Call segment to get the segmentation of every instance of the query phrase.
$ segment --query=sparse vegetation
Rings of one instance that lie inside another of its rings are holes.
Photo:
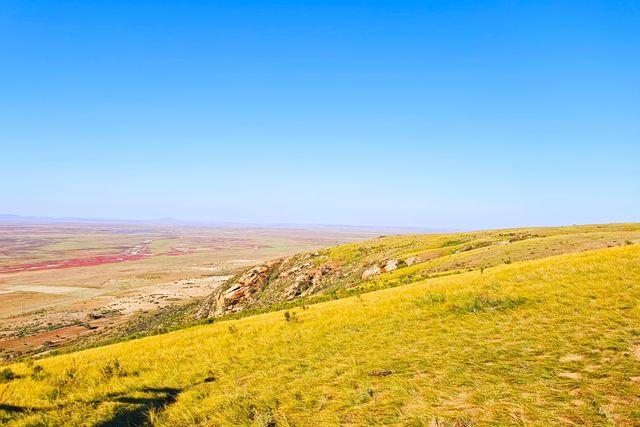
[[[43,380],[46,376],[44,368],[40,365],[35,365],[28,363],[27,362],[27,366],[31,368],[31,370],[30,377],[34,380],[38,381]]]
[[[101,373],[104,378],[109,379],[116,376],[124,376],[127,374],[123,370],[121,366],[120,362],[118,358],[114,358],[108,361],[105,365],[100,368]]]

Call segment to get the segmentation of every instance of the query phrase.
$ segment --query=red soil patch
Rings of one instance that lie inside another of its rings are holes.
[[[14,273],[18,272],[46,270],[91,266],[128,261],[135,261],[151,255],[147,247],[145,246],[132,249],[126,253],[114,255],[104,255],[82,258],[77,258],[62,260],[45,261],[30,263],[4,266],[0,266],[0,273]]]
[[[14,338],[2,341],[2,350],[10,352],[15,351],[23,351],[32,348],[42,346],[45,342],[49,342],[52,347],[54,347],[68,339],[74,337],[87,333],[89,329],[83,326],[71,326],[49,331],[45,331],[28,337]]]

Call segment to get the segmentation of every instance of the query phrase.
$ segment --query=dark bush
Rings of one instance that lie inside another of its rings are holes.
[[[0,382],[7,382],[12,380],[16,378],[16,374],[9,368],[6,368],[1,371],[0,372]]]
[[[43,367],[39,365],[34,365],[32,369],[31,378],[35,380],[42,380],[45,376],[45,372]]]

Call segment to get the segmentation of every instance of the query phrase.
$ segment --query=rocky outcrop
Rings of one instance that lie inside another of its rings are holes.
[[[257,266],[251,269],[239,277],[235,284],[220,294],[216,300],[216,312],[220,313],[224,312],[235,311],[236,305],[243,300],[249,297],[253,294],[263,289],[268,283],[270,279],[269,274],[279,262],[278,261]]]
[[[359,284],[362,280],[406,266],[406,262],[394,257],[379,258],[377,262],[367,267],[361,260],[349,263],[335,258],[323,250],[312,253],[300,254],[259,265],[250,269],[228,281],[223,286],[201,303],[196,315],[198,319],[220,316],[252,308],[259,308],[337,289],[345,288]]]
[[[268,284],[270,280],[277,276],[273,274],[283,260],[275,260],[252,268],[246,272],[228,282],[231,286],[225,287],[212,295],[203,303],[195,318],[200,319],[239,311],[243,308],[240,303],[248,299],[254,294],[263,290]]]
[[[316,269],[306,272],[300,274],[295,277],[293,284],[285,289],[284,294],[285,299],[289,300],[315,293],[320,288],[322,277],[334,271],[330,266],[322,266],[318,269]]]
[[[376,264],[369,267],[362,272],[362,279],[367,279],[373,276],[387,272],[395,270],[399,267],[400,263],[399,259],[389,259]]]
[[[364,270],[362,274],[362,278],[365,279],[369,278],[372,276],[380,274],[382,271],[381,267],[378,265],[374,265]]]
[[[389,272],[397,269],[398,267],[399,261],[396,259],[389,259],[386,263],[384,267],[384,271],[387,272]]]

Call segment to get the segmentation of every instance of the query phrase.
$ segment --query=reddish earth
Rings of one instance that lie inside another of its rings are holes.
[[[3,351],[15,351],[22,352],[41,347],[48,347],[52,349],[59,346],[69,340],[92,331],[84,326],[69,326],[53,330],[41,332],[31,336],[9,339],[1,342]]]
[[[50,270],[89,266],[140,260],[149,256],[154,256],[150,252],[147,246],[140,246],[129,250],[125,253],[110,255],[104,255],[81,258],[75,258],[63,260],[55,260],[21,264],[0,266],[0,273],[12,273],[28,271]],[[163,255],[182,255],[188,253],[187,251],[172,251]]]

